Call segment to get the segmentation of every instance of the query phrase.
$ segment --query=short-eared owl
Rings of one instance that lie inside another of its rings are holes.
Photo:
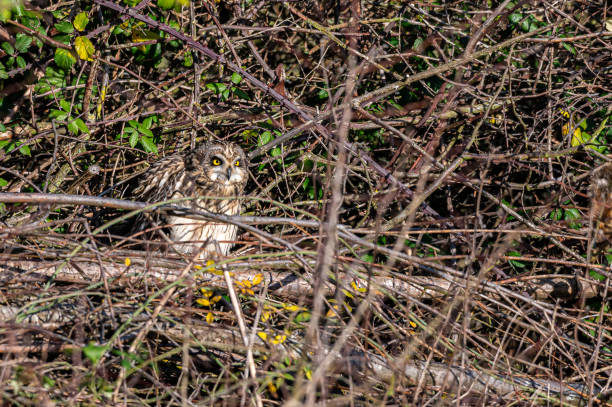
[[[138,199],[151,203],[180,198],[193,198],[195,199],[178,203],[178,205],[225,215],[240,215],[241,203],[237,197],[241,196],[248,179],[246,155],[237,144],[226,142],[211,142],[203,145],[192,151],[168,156],[156,162],[147,170],[134,193]],[[201,251],[201,260],[211,255],[218,254],[227,255],[237,234],[237,226],[206,220],[198,220],[175,216],[167,216],[157,220],[169,227],[172,242],[189,242],[173,245],[178,251],[188,254],[194,254]]]
[[[612,239],[612,163],[608,163],[599,168],[594,172],[592,180],[591,191],[593,217],[595,221],[599,223],[598,227],[597,240],[602,240],[599,231],[600,229],[605,238]]]

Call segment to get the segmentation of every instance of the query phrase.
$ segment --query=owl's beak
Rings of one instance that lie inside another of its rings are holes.
[[[228,182],[230,181],[232,172],[232,168],[230,167],[228,168],[227,169],[227,178]]]

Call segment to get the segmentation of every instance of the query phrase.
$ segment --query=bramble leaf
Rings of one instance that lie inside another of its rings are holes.
[[[89,21],[89,19],[86,12],[81,12],[75,16],[73,23],[74,27],[79,31],[83,31],[87,25]]]
[[[90,61],[94,60],[91,58],[95,52],[95,48],[91,42],[86,36],[80,36],[75,39],[75,49],[80,59]]]
[[[63,69],[69,70],[76,61],[75,55],[69,50],[62,48],[57,48],[55,52],[54,60],[58,66]]]

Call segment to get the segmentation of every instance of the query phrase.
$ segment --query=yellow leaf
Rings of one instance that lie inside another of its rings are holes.
[[[271,342],[276,345],[277,344],[283,343],[286,340],[287,336],[285,335],[276,335],[274,339]]]
[[[264,332],[258,332],[257,334],[263,341],[267,341],[267,334]]]
[[[174,5],[175,10],[178,12],[181,10],[181,7],[188,8],[190,4],[190,1],[188,0],[176,0],[175,4]]]
[[[206,318],[206,322],[210,324],[214,321],[214,317],[212,313],[210,311],[208,314],[207,312]]]
[[[216,303],[221,300],[222,296],[218,295],[216,296],[215,296],[211,299],[211,303]]]
[[[81,12],[75,16],[73,23],[74,27],[79,31],[83,31],[88,23],[89,21],[88,17],[86,12]]]
[[[283,304],[283,308],[287,310],[292,312],[294,311],[298,311],[302,309],[302,308],[296,305],[289,305]]]
[[[570,125],[569,123],[562,125],[562,134],[563,136],[567,136],[569,133],[570,129]]]
[[[149,30],[143,29],[139,27],[136,27],[132,32],[132,40],[135,42],[143,42],[152,40],[156,40],[161,38],[156,32]]]
[[[261,320],[263,322],[265,322],[270,318],[271,314],[269,311],[265,311],[262,313]]]
[[[131,265],[131,259],[128,257],[126,257],[124,261],[125,266],[128,267]]]
[[[200,289],[201,292],[205,297],[210,298],[213,294],[214,293],[213,290],[204,287]]]
[[[256,285],[260,284],[263,280],[263,275],[260,273],[258,273],[258,274],[254,276],[252,284],[255,285]]]
[[[575,147],[581,145],[585,143],[585,140],[583,140],[582,133],[580,127],[578,127],[574,130],[571,141],[571,146]]]
[[[211,305],[211,303],[209,299],[204,298],[200,298],[195,301],[200,305],[207,307]]]
[[[91,61],[94,60],[90,57],[94,54],[95,50],[94,46],[88,38],[83,36],[80,36],[75,39],[75,49],[79,57],[83,60]]]
[[[563,117],[564,117],[569,120],[570,116],[569,112],[562,109],[559,109],[559,111]]]

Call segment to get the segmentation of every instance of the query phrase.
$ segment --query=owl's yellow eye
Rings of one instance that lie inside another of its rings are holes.
[[[235,162],[235,166],[238,166],[236,167],[240,166],[240,160],[236,160]]]
[[[221,165],[221,160],[215,157],[216,158],[213,158],[211,162],[212,162],[212,165],[217,166]]]

